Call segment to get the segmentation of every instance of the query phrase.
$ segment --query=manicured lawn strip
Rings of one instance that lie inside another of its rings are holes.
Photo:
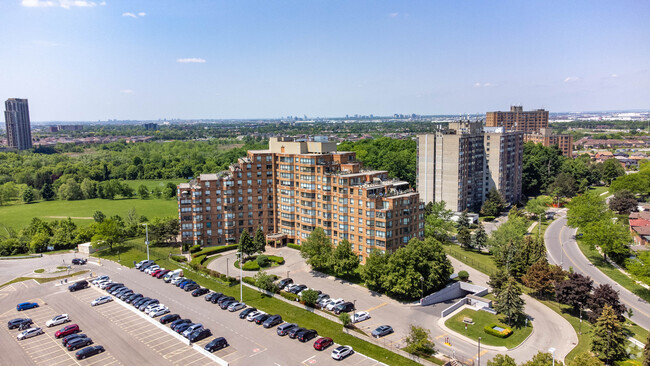
[[[475,340],[481,337],[481,342],[488,345],[499,346],[504,346],[509,349],[518,345],[526,339],[532,333],[532,323],[529,322],[529,326],[524,326],[520,328],[514,327],[509,327],[514,331],[508,338],[500,338],[493,335],[489,334],[484,331],[484,326],[492,323],[496,323],[504,328],[508,326],[499,320],[497,316],[484,311],[477,311],[469,309],[463,309],[463,310],[445,322],[446,326],[460,334]],[[475,324],[471,325],[467,324],[467,330],[465,330],[465,324],[462,320],[466,317],[471,318]]]
[[[637,284],[631,279],[607,262],[603,258],[601,254],[595,249],[590,248],[589,245],[582,243],[580,239],[578,239],[578,245],[580,249],[590,262],[611,279],[633,293],[646,301],[650,301],[650,291]]]
[[[161,192],[169,181],[175,185],[177,185],[180,183],[185,183],[189,181],[188,179],[161,179],[159,180],[128,180],[122,181],[125,183],[136,191],[137,195],[137,189],[140,185],[144,185],[148,188],[150,192],[155,188],[159,188]]]
[[[454,244],[444,244],[443,247],[446,253],[447,254],[476,269],[488,275],[497,271],[497,268],[492,258],[492,255],[484,252],[480,252],[472,250],[465,250]]]
[[[130,268],[134,267],[133,261],[138,262],[147,258],[146,251],[146,246],[144,243],[144,238],[134,238],[124,242],[124,245],[115,246],[111,249],[106,249],[93,253],[92,256],[117,262],[120,260],[119,263]],[[157,261],[169,258],[169,252],[173,255],[178,255],[181,250],[177,247],[160,247],[150,246],[149,250],[150,254],[150,259]]]
[[[36,273],[42,273],[46,270],[42,269],[37,269],[33,271]]]

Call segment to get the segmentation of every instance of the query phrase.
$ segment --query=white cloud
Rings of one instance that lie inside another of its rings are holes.
[[[176,62],[181,63],[205,63],[206,61],[205,59],[201,58],[179,58],[181,59],[177,59]]]
[[[139,17],[143,17],[147,15],[145,12],[139,12],[138,15]]]
[[[610,75],[611,78],[615,78],[619,77],[619,75],[615,73],[614,73]]]
[[[400,14],[397,12],[393,12],[395,13],[389,13],[388,16],[392,18],[396,17]]]
[[[133,14],[135,13],[126,12],[121,15],[124,17],[128,17],[137,18],[137,15]]]
[[[579,80],[579,78],[575,76],[568,76],[570,77],[566,77],[564,80],[565,83],[575,82]]]
[[[102,6],[106,5],[105,0],[98,4],[98,3],[94,1],[84,0],[22,0],[21,5],[25,7],[61,7],[67,9],[74,7],[94,7],[98,5]]]
[[[495,84],[488,82],[484,83],[476,82],[475,84],[474,82],[474,87],[491,87],[495,86]]]
[[[125,90],[120,90],[120,93],[125,94],[133,94],[134,92],[133,90],[129,89],[123,89]]]

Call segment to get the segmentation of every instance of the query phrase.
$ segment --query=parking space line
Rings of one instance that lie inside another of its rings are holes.
[[[197,355],[201,355],[197,353],[193,353],[195,354],[191,354],[184,357],[178,360],[174,361],[176,364],[180,364],[181,361],[186,359],[190,357],[193,357]]]
[[[186,351],[184,350],[186,349],[178,349],[176,350],[171,352],[165,355],[163,355],[163,358],[168,359],[172,358],[179,354],[181,354]]]
[[[51,366],[57,365],[63,362],[69,361],[68,359],[64,359],[64,360],[56,362],[57,363],[49,364]]]
[[[49,347],[41,348],[39,346],[39,351],[42,352],[46,350],[48,350],[52,348],[58,348],[56,344],[50,346]],[[24,348],[27,352],[31,351],[31,349],[28,350]],[[47,353],[50,354],[52,353]]]
[[[39,359],[47,355],[35,356],[37,357],[32,357],[32,360],[36,362],[48,362],[48,363],[52,360],[56,359],[62,356],[66,356],[66,355],[62,353],[57,356],[49,357],[48,358],[41,361],[36,361]]]
[[[206,356],[204,356],[200,358],[191,362],[185,364],[185,366],[188,366],[199,361],[203,361],[201,360]]]
[[[166,350],[172,347],[177,347],[177,344],[174,344],[167,346],[158,350],[156,350],[159,354],[163,355],[162,351],[165,350]]]
[[[156,349],[154,347],[158,346],[163,345],[171,341],[178,341],[178,340],[172,337],[169,337],[169,338],[163,341],[158,343],[156,346],[152,347],[152,349]]]
[[[115,358],[112,355],[108,354],[104,358],[96,360],[92,360],[94,361],[88,365],[90,366],[91,365],[99,364],[111,358]]]

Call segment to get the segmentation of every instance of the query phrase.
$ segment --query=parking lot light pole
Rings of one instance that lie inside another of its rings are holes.
[[[226,272],[228,278],[228,274],[229,270],[228,272],[229,262],[229,258],[226,258],[227,263]]]
[[[148,224],[146,223],[141,224],[144,226],[145,226],[146,234],[146,238],[145,242],[147,250],[147,260],[149,260],[150,259],[149,254],[149,246],[148,229]]]
[[[480,363],[480,358],[481,354],[480,349],[481,337],[478,337],[478,366],[480,366],[481,362]]]
[[[357,299],[353,300],[353,310],[356,310],[356,300]]]
[[[287,271],[287,277],[285,278],[289,278],[289,275],[290,271]]]
[[[240,277],[240,302],[243,302],[243,284],[242,267],[243,267],[241,262],[242,256],[241,250],[240,252],[237,252],[238,257],[240,262],[239,261]]]
[[[554,356],[555,348],[550,348],[548,351],[551,353],[552,357],[552,364],[553,366],[555,365],[554,360]]]

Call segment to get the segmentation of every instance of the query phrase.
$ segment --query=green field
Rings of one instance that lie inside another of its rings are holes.
[[[528,322],[528,326],[516,327],[512,327],[513,332],[508,338],[500,338],[485,332],[483,327],[489,324],[494,323],[505,328],[507,325],[499,320],[496,315],[483,311],[477,311],[469,309],[464,309],[445,322],[446,326],[458,333],[477,341],[481,336],[481,342],[487,345],[498,346],[504,346],[509,349],[515,347],[524,341],[532,333],[532,322]],[[471,318],[474,324],[468,324],[466,331],[463,318]]]
[[[163,189],[168,182],[170,182],[177,186],[180,183],[185,183],[189,181],[188,179],[167,179],[163,180],[130,180],[122,181],[135,190],[137,194],[137,188],[141,185],[145,185],[151,192],[155,188]]]
[[[593,186],[589,188],[590,193],[591,192],[593,192],[599,195],[609,190],[609,187],[605,186]]]
[[[85,226],[93,222],[92,216],[95,211],[100,210],[108,217],[116,214],[124,217],[130,209],[134,208],[138,215],[143,215],[150,219],[157,216],[177,216],[177,202],[174,198],[169,200],[152,198],[145,200],[137,198],[131,199],[117,199],[113,200],[103,199],[96,199],[73,201],[43,201],[31,204],[17,203],[5,206],[0,206],[0,224],[17,229],[24,227],[35,217],[48,220],[71,217],[77,225]]]

